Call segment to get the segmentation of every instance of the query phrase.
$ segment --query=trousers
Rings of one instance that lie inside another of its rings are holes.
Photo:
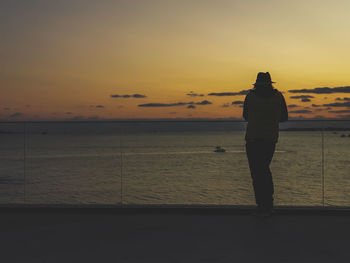
[[[273,201],[274,187],[271,170],[269,166],[272,160],[275,149],[276,142],[272,141],[246,141],[246,152],[248,160],[252,181],[255,197],[256,203],[258,208],[267,209],[271,209],[273,206]]]

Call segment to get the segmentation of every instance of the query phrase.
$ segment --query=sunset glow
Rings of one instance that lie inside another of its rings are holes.
[[[7,120],[119,119],[150,118],[241,118],[242,112],[239,102],[244,100],[245,94],[227,96],[207,95],[211,93],[237,93],[251,88],[259,71],[270,72],[276,88],[283,92],[288,105],[298,105],[289,108],[291,117],[318,118],[350,118],[350,42],[348,13],[350,2],[346,0],[325,1],[237,0],[210,1],[206,0],[176,1],[158,0],[110,1],[74,0],[55,1],[51,0],[27,1],[4,0],[0,5],[1,24],[0,69],[1,104],[0,119]],[[332,88],[330,93],[307,92],[293,93],[289,90],[315,89],[321,87]],[[309,98],[290,98],[303,95],[314,96]],[[335,87],[345,87],[340,93]]]

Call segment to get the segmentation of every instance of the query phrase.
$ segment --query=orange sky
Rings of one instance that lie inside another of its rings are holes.
[[[291,94],[288,89],[312,89],[318,87],[331,87],[350,86],[350,42],[348,13],[350,2],[346,0],[324,1],[320,0],[294,1],[222,0],[160,1],[94,1],[90,0],[60,1],[41,0],[33,2],[4,0],[0,12],[2,19],[0,30],[4,36],[0,48],[0,85],[1,89],[0,104],[0,119],[7,120],[61,119],[72,118],[218,118],[241,117],[241,107],[230,105],[234,101],[244,100],[244,96],[206,96],[210,92],[236,92],[252,88],[258,71],[269,71],[276,82],[275,87],[283,92],[288,104],[296,104],[301,106],[290,110],[310,110],[311,113],[290,115],[312,118],[318,115],[325,117],[344,117],[350,113],[329,113],[326,107],[318,107],[319,111],[310,105],[334,103],[336,98],[350,97],[350,93],[314,94]],[[211,101],[211,105],[197,105],[193,110],[183,106],[155,107],[138,107],[139,104],[158,103],[199,102],[205,100]],[[146,98],[110,98],[111,94],[127,95],[138,94],[146,95]],[[294,95],[314,95],[310,103],[289,98]],[[205,96],[192,97],[185,95],[192,91]],[[350,107],[335,107],[329,110],[350,110]]]

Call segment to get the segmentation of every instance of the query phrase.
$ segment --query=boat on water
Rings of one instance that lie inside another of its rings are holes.
[[[227,151],[219,146],[218,145],[214,151],[215,152],[225,152]]]

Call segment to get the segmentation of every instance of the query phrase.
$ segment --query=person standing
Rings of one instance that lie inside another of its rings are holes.
[[[278,140],[279,130],[279,122],[283,122],[288,120],[288,113],[286,103],[282,93],[273,87],[271,79],[269,72],[259,72],[253,89],[246,95],[243,107],[243,117],[248,122],[245,135],[246,145],[246,150],[252,181],[257,208],[256,215],[271,215],[273,211],[273,202],[274,186],[271,171],[269,167],[274,153],[276,144]]]

